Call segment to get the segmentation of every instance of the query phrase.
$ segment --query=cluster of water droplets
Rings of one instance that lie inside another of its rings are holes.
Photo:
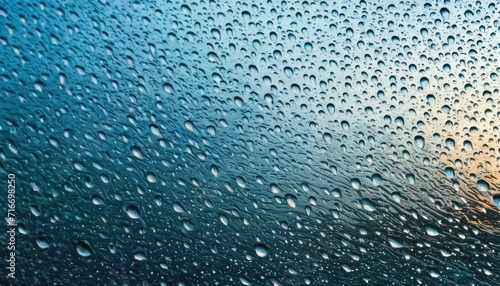
[[[498,5],[492,2],[380,2],[358,1],[339,3],[302,1],[274,3],[218,1],[185,3],[133,1],[131,5],[105,1],[62,5],[55,1],[0,6],[0,43],[5,51],[0,63],[2,82],[0,165],[2,172],[17,170],[28,193],[18,205],[27,215],[20,219],[21,255],[28,265],[19,272],[34,285],[50,278],[67,285],[73,279],[106,283],[154,283],[164,285],[262,285],[455,284],[480,283],[492,286],[499,278],[495,266],[498,262],[500,139],[498,129],[500,97],[496,86],[499,30]],[[72,265],[64,274],[53,271]]]

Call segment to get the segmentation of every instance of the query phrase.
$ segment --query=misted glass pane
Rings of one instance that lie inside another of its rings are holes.
[[[500,258],[500,183],[499,4],[495,1],[196,1],[54,1],[0,1],[0,153],[1,209],[6,219],[1,235],[2,285],[176,285],[498,285]]]

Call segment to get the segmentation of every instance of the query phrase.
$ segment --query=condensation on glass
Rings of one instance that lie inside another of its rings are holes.
[[[500,223],[500,96],[498,87],[500,26],[496,1],[196,1],[4,1],[0,2],[0,174],[16,173],[18,188],[18,280],[26,285],[191,285],[499,285]]]

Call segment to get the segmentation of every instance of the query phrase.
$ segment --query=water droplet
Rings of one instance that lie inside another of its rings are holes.
[[[175,212],[179,213],[183,213],[185,212],[185,208],[184,207],[181,203],[177,202],[178,203],[174,203],[173,206]]]
[[[376,209],[372,202],[370,200],[366,199],[362,199],[361,202],[362,207],[367,211],[372,212],[376,211]]]
[[[490,187],[488,183],[484,180],[481,179],[477,181],[476,186],[477,190],[481,192],[488,192],[490,189]]]
[[[226,215],[222,214],[221,215],[220,213],[219,218],[223,225],[228,225],[228,217]]]
[[[218,177],[219,173],[218,167],[215,165],[211,165],[211,166],[210,170],[212,174],[214,177]]]
[[[241,283],[246,286],[251,286],[252,284],[248,278],[241,276],[239,278]]]
[[[398,192],[394,192],[391,194],[391,198],[397,203],[400,203],[401,201],[401,194]]]
[[[139,159],[143,159],[143,156],[141,151],[139,147],[135,146],[133,146],[132,148],[131,146],[131,151],[134,157],[135,157]]]
[[[171,84],[167,83],[166,82],[163,86],[164,91],[169,94],[172,94],[174,91],[173,86]]]
[[[83,257],[87,257],[91,255],[92,255],[92,250],[88,243],[84,241],[78,241],[76,244],[76,249],[78,254]]]
[[[102,198],[98,195],[94,195],[92,198],[92,203],[95,205],[104,205],[104,202]]]
[[[186,15],[187,15],[191,14],[191,10],[189,6],[187,5],[182,5],[181,8],[182,13]]]
[[[244,188],[246,187],[246,183],[244,178],[240,176],[239,175],[236,179],[236,181],[238,185],[240,188]]]
[[[184,219],[182,222],[184,229],[189,230],[187,231],[192,231],[194,230],[194,226],[192,222],[193,221],[187,220],[189,219]]]
[[[139,260],[137,261],[142,261],[147,259],[145,253],[141,252],[138,252],[134,254],[134,259]]]
[[[42,213],[41,209],[37,206],[33,205],[30,205],[29,207],[32,214],[36,217],[40,216]]]
[[[454,168],[448,167],[446,167],[444,171],[445,174],[448,179],[451,180],[455,178],[455,173],[453,169]]]
[[[380,186],[382,183],[382,178],[379,174],[376,174],[372,175],[372,182],[374,186]]]
[[[152,134],[156,136],[161,137],[161,134],[160,129],[157,125],[151,124],[150,126],[150,130]]]
[[[219,59],[216,53],[212,52],[209,52],[207,56],[209,61],[211,62],[215,62],[219,61]]]
[[[45,249],[50,247],[50,244],[46,238],[42,237],[37,239],[36,238],[36,242],[38,246],[42,249]]]
[[[304,45],[304,50],[305,48],[306,52],[311,52],[313,50],[313,46],[310,42],[306,42]]]
[[[295,208],[297,203],[297,199],[294,195],[288,194],[285,197],[285,198],[287,202],[290,207]]]
[[[425,146],[425,140],[422,136],[418,135],[416,137],[415,135],[414,141],[414,145],[419,149],[423,149]]]
[[[213,38],[217,39],[215,40],[220,40],[221,38],[221,34],[219,30],[214,28],[210,30],[210,32]]]
[[[359,190],[361,187],[361,183],[359,179],[355,178],[353,179],[351,179],[350,184],[351,182],[351,186],[356,190]]]
[[[333,139],[332,135],[330,133],[326,132],[323,135],[323,140],[328,144],[332,143]]]
[[[451,253],[448,251],[444,249],[440,249],[440,251],[443,257],[447,257],[451,256]]]
[[[156,176],[155,174],[151,172],[147,172],[146,175],[146,180],[150,183],[155,183],[157,179],[156,180]]]
[[[497,195],[493,195],[492,200],[493,198],[493,201],[496,206],[496,207],[500,209],[500,194],[495,194]]]
[[[195,128],[193,122],[189,121],[186,121],[184,125],[186,129],[188,129],[190,131],[194,131]]]
[[[405,246],[393,237],[389,236],[388,235],[387,239],[389,243],[392,246],[390,247],[397,248],[401,248]]]
[[[455,148],[455,142],[452,138],[448,138],[447,140],[446,138],[445,144],[450,148]]]
[[[347,264],[342,264],[341,266],[345,272],[346,271],[348,273],[353,272],[353,270],[351,266]]]
[[[129,217],[133,219],[139,219],[140,217],[140,212],[138,207],[134,205],[130,205],[126,208],[126,212]]]
[[[439,272],[437,270],[433,269],[432,268],[429,272],[429,275],[430,273],[431,277],[436,278],[440,276]]]
[[[214,126],[209,126],[207,127],[207,131],[211,136],[215,136],[216,134],[216,130]]]
[[[414,185],[415,183],[415,179],[416,181],[415,175],[414,175],[410,173],[406,175],[406,178],[411,185]]]
[[[450,15],[450,11],[446,8],[444,7],[440,9],[440,13],[441,15],[444,19],[448,19]]]
[[[268,250],[267,246],[266,246],[263,244],[259,243],[255,245],[255,251],[257,256],[260,257],[266,257],[268,254],[269,253]]]
[[[439,234],[439,232],[434,228],[430,226],[426,226],[425,228],[426,232],[429,236],[438,236]]]
[[[346,121],[342,121],[341,124],[341,126],[344,131],[348,131],[350,129],[350,125],[349,122]]]
[[[327,103],[327,109],[330,115],[333,115],[335,112],[335,106],[333,104],[329,103],[328,105]]]

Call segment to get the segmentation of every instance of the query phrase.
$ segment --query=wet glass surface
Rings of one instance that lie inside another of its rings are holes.
[[[7,173],[16,175],[16,279],[11,279],[4,268],[0,282],[18,285],[498,285],[500,258],[500,152],[499,35],[498,4],[494,1],[335,1],[90,1],[0,1],[0,170],[3,191],[7,189]],[[0,232],[2,261],[8,258],[8,233]],[[2,194],[2,211],[7,215],[7,191]]]

